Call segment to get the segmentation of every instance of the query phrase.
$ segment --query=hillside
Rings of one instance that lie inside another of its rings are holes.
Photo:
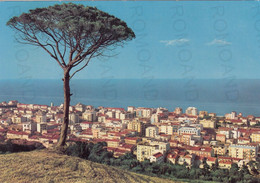
[[[0,155],[0,169],[1,171],[0,182],[13,182],[20,183],[35,182],[33,183],[41,182],[54,183],[52,182],[75,183],[85,182],[92,183],[135,183],[141,182],[146,183],[169,183],[174,181],[171,181],[155,177],[151,177],[130,172],[109,166],[104,165],[92,162],[75,157],[71,157],[66,155],[62,155],[44,150],[36,151]]]

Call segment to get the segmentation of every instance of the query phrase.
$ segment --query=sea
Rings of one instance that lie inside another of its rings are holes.
[[[217,115],[222,116],[233,111],[240,112],[245,116],[250,115],[260,116],[260,79],[235,79],[231,78],[219,79],[155,79],[151,78],[147,79],[117,79],[105,78],[103,79],[71,79],[71,93],[73,94],[71,100],[71,106],[80,103],[87,105],[110,107],[122,107],[126,109],[129,106],[154,108],[161,107],[167,108],[169,111],[173,111],[176,107],[180,107],[185,111],[187,107],[195,107],[200,111],[205,110],[205,111],[217,113]],[[12,100],[17,100],[21,103],[27,103],[51,105],[52,102],[56,106],[63,103],[63,84],[61,79],[57,80],[37,79],[18,79],[16,80],[0,80],[0,102]]]

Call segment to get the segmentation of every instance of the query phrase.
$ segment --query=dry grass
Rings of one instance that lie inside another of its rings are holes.
[[[7,183],[13,182],[18,183],[38,183],[52,183],[56,182],[69,183],[78,183],[82,182],[87,183],[146,183],[169,183],[173,181],[163,179],[155,177],[151,177],[130,172],[126,171],[113,167],[95,163],[75,157],[65,156],[67,155],[61,155],[50,151],[44,150],[36,151],[17,153],[10,154],[4,155],[0,155],[0,183],[6,182]]]

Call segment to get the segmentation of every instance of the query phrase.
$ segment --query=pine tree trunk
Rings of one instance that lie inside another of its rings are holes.
[[[64,71],[63,85],[64,89],[64,109],[63,122],[62,124],[60,138],[58,143],[57,146],[60,147],[64,146],[66,141],[67,135],[68,126],[69,122],[69,114],[70,98],[71,94],[70,93],[70,79],[69,70],[71,69],[68,69]]]

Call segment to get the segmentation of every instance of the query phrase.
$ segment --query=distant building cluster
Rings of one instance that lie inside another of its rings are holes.
[[[100,142],[107,142],[107,150],[113,152],[114,156],[118,157],[128,153],[133,153],[139,161],[149,160],[151,162],[167,162],[189,166],[195,165],[202,167],[205,160],[210,167],[217,162],[220,168],[230,168],[232,163],[236,163],[240,166],[252,160],[256,160],[259,155],[260,131],[260,117],[256,117],[251,115],[245,117],[240,113],[232,112],[223,116],[218,116],[214,113],[209,113],[206,111],[199,111],[194,107],[188,107],[183,114],[183,108],[178,107],[172,112],[165,108],[149,108],[129,106],[127,109],[110,107],[96,107],[79,103],[74,106],[70,106],[68,139],[68,143],[78,141],[86,141],[95,143]],[[58,142],[62,121],[63,123],[63,103],[59,106],[53,106],[30,104],[23,104],[16,101],[9,101],[0,103],[0,143],[10,139],[22,139],[32,142],[39,142],[48,148],[54,145]]]

